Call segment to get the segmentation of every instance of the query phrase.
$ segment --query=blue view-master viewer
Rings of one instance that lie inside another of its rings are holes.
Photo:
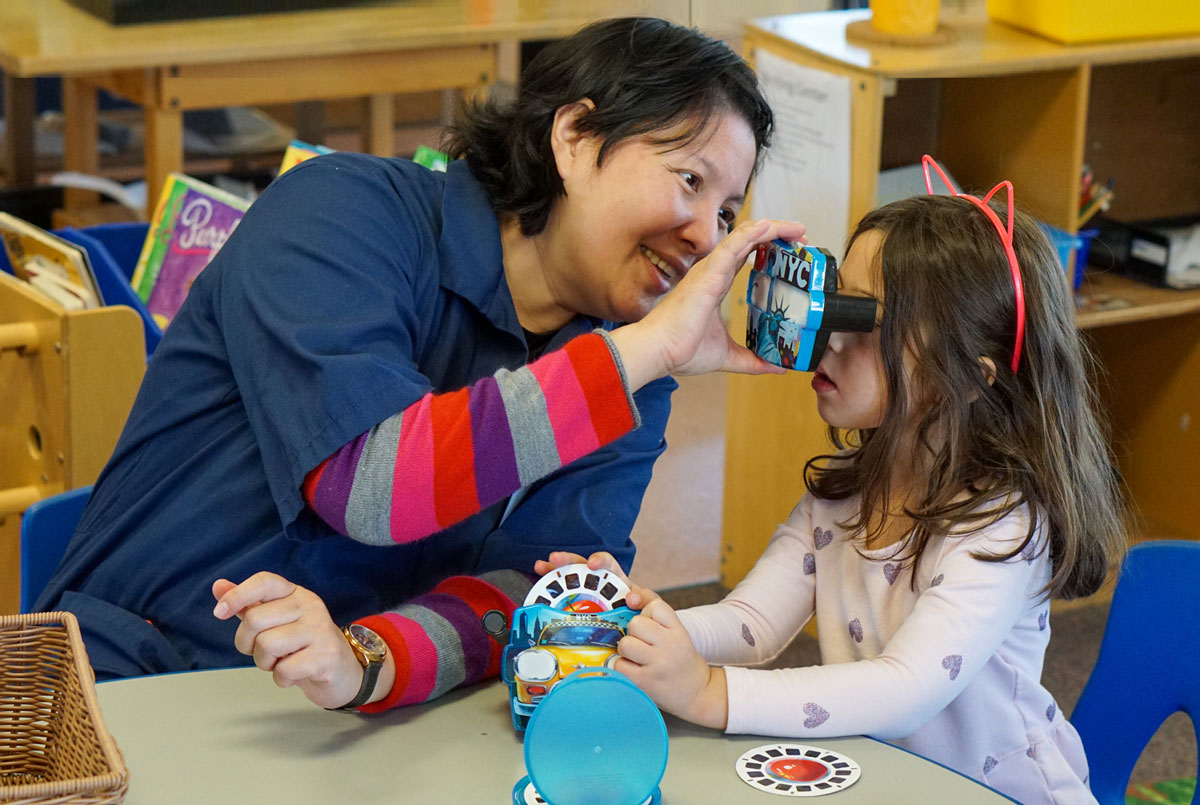
[[[826,249],[797,246],[779,239],[758,248],[747,291],[748,315],[746,343],[749,349],[768,362],[790,369],[813,371],[819,364],[831,331],[869,332],[874,329],[877,304],[873,299],[837,293],[837,259]]]

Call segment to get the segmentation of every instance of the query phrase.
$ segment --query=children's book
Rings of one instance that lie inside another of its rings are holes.
[[[449,160],[448,154],[421,144],[416,150],[413,157],[413,161],[433,171],[446,172]]]
[[[35,225],[9,214],[0,212],[0,237],[15,275],[31,284],[69,309],[94,308],[104,304],[91,263],[85,250]]]
[[[279,176],[296,165],[308,159],[324,154],[334,153],[334,149],[325,146],[306,143],[299,140],[292,140],[286,149],[279,171]]]
[[[131,281],[134,288],[160,327],[165,328],[178,311],[196,277],[208,264],[240,222],[250,202],[193,178],[180,174],[171,174],[165,184],[157,205]]]
[[[81,286],[65,278],[46,261],[36,255],[25,267],[30,285],[69,311],[74,311],[97,307],[96,300]]]

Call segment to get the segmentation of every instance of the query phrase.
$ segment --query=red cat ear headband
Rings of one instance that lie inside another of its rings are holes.
[[[1016,321],[1015,334],[1011,365],[1012,372],[1016,373],[1019,365],[1025,326],[1025,309],[1022,279],[1013,245],[1013,187],[1010,181],[1006,180],[999,183],[981,200],[975,196],[958,192],[935,160],[930,155],[923,155],[922,162],[927,193],[933,194],[930,166],[935,171],[953,195],[968,200],[981,210],[992,223],[999,235],[1010,265],[1015,293]],[[1002,223],[996,213],[987,203],[1002,188],[1007,188],[1007,224]]]

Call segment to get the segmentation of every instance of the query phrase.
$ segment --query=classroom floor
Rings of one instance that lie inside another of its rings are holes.
[[[633,537],[639,549],[632,576],[639,583],[666,592],[664,596],[676,608],[715,602],[727,592],[718,582],[724,461],[724,428],[727,379],[723,374],[681,378],[667,432],[668,448],[657,463]],[[1062,710],[1070,714],[1096,660],[1108,610],[1108,600],[1099,595],[1094,601],[1055,606],[1051,621],[1052,635],[1043,672],[1043,683],[1054,694]],[[1197,744],[1191,721],[1180,712],[1164,723],[1142,756],[1131,780],[1146,784],[1196,776]],[[769,667],[789,667],[819,663],[817,640],[803,633]],[[1155,657],[1130,658],[1150,665]]]

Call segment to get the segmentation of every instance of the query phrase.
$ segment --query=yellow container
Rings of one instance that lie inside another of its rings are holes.
[[[940,5],[940,0],[872,0],[870,5],[872,14],[871,21],[876,30],[886,34],[898,36],[929,36],[937,30]]]
[[[1200,33],[1200,0],[987,0],[988,13],[994,19],[1064,43],[1074,43],[1126,39],[1176,36]]]

